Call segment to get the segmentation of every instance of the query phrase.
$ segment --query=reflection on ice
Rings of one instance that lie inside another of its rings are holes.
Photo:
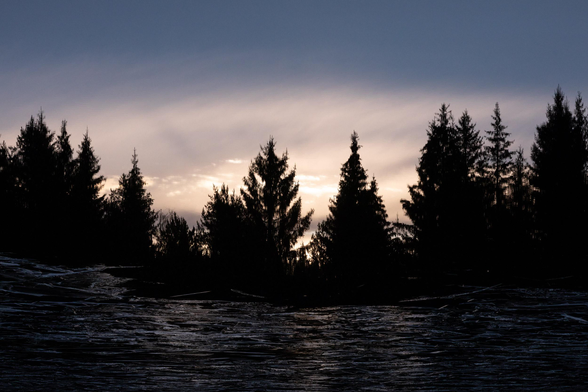
[[[0,383],[4,390],[217,390],[457,390],[495,390],[507,388],[535,390],[577,390],[588,383],[588,327],[588,294],[563,290],[535,290],[498,287],[455,300],[440,308],[409,306],[342,306],[296,310],[258,302],[246,303],[132,297],[121,285],[123,280],[113,277],[101,267],[78,269],[45,266],[37,262],[0,256]]]

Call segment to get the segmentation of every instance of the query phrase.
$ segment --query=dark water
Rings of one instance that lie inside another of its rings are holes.
[[[410,306],[344,306],[298,310],[258,303],[135,298],[120,287],[121,280],[104,272],[103,268],[73,269],[54,267],[0,256],[0,390],[112,391],[157,390],[303,390],[308,391],[339,390],[447,390],[588,390],[588,293],[562,290],[535,290],[498,287],[447,301],[447,306],[426,307]]]

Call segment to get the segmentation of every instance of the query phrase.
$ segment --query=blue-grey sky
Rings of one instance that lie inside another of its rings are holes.
[[[1,1],[0,7],[0,135],[12,146],[21,126],[42,107],[53,130],[58,131],[61,120],[67,118],[73,142],[77,145],[87,127],[111,187],[116,185],[116,177],[129,169],[133,147],[138,149],[140,167],[148,178],[157,208],[176,210],[195,221],[215,183],[238,187],[250,161],[272,134],[281,150],[287,149],[300,177],[304,208],[316,208],[315,224],[327,214],[328,200],[336,191],[340,167],[349,154],[349,136],[353,130],[359,132],[364,165],[377,179],[391,218],[404,217],[398,200],[406,195],[406,185],[417,180],[414,169],[426,138],[425,129],[442,102],[450,103],[456,117],[467,108],[482,132],[489,127],[494,102],[498,102],[515,143],[529,150],[536,125],[543,121],[546,106],[559,84],[571,99],[580,91],[588,95],[588,1],[290,1]]]

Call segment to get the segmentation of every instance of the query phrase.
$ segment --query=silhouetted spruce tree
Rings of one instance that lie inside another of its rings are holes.
[[[488,175],[491,185],[491,195],[492,203],[498,210],[503,210],[505,202],[505,193],[512,170],[512,160],[513,152],[508,149],[512,145],[512,141],[508,140],[510,133],[505,131],[507,126],[503,125],[498,102],[496,103],[492,117],[493,121],[491,124],[492,130],[486,132],[486,138],[489,144],[484,148],[488,162]]]
[[[124,262],[144,264],[153,258],[153,239],[155,234],[157,214],[152,208],[153,200],[150,194],[145,189],[146,184],[139,168],[137,155],[134,151],[132,158],[132,168],[127,174],[123,174],[119,180],[119,187],[111,191],[108,199],[107,218],[108,229],[112,236],[111,239],[115,252],[114,256]]]
[[[515,158],[511,166],[512,172],[509,178],[508,186],[509,190],[508,206],[513,214],[525,213],[532,214],[533,203],[532,196],[532,190],[530,184],[530,169],[526,160],[524,157],[524,150],[520,146],[514,153]],[[515,220],[520,221],[520,219],[516,219]]]
[[[586,164],[588,160],[588,152],[585,135],[582,129],[585,117],[580,96],[576,102],[579,111],[572,115],[562,90],[558,87],[554,95],[554,102],[548,106],[546,114],[547,118],[546,122],[538,126],[531,152],[532,166],[532,184],[536,190],[535,194],[537,217],[540,238],[547,264],[553,268],[569,271],[579,271],[586,268],[586,252],[583,243],[586,238],[586,202],[587,198],[586,187]]]
[[[486,132],[486,139],[488,143],[484,149],[488,165],[485,175],[486,183],[486,218],[488,226],[488,234],[493,244],[487,253],[492,260],[492,269],[504,272],[513,265],[511,254],[512,242],[516,236],[512,220],[513,216],[508,211],[506,194],[512,170],[512,158],[513,152],[508,149],[512,143],[508,138],[510,134],[505,131],[507,127],[503,125],[499,106],[496,102],[492,118],[492,130]]]
[[[508,227],[506,231],[508,235],[507,242],[508,249],[505,257],[517,273],[529,274],[532,270],[531,269],[536,267],[533,253],[532,242],[534,234],[532,190],[530,184],[530,169],[526,160],[523,154],[523,150],[520,146],[514,153],[514,159],[511,166],[511,173],[508,179],[505,204],[508,209],[509,217],[507,221]]]
[[[456,132],[458,152],[458,158],[460,167],[459,175],[462,183],[467,184],[473,184],[479,181],[485,170],[487,163],[483,155],[483,138],[479,135],[479,131],[476,130],[476,126],[466,109],[459,119],[456,128]]]
[[[254,287],[263,268],[262,260],[263,254],[259,254],[253,243],[252,228],[248,219],[246,208],[240,196],[230,191],[224,183],[220,188],[213,186],[213,194],[209,196],[209,200],[202,211],[201,220],[198,224],[198,234],[200,238],[200,243],[205,253],[211,260],[213,273],[220,278],[220,285],[226,288],[245,288]]]
[[[20,235],[18,240],[21,248],[25,248],[30,252],[47,255],[54,254],[55,244],[59,243],[58,238],[61,233],[55,229],[55,224],[60,218],[60,212],[57,207],[61,197],[58,177],[56,173],[57,161],[54,143],[54,134],[48,129],[42,110],[36,120],[32,117],[25,127],[21,129],[17,139],[14,161],[16,174],[17,198],[21,205],[22,217],[20,221]]]
[[[165,261],[178,263],[193,262],[200,257],[200,251],[195,228],[190,229],[186,220],[182,217],[178,216],[176,212],[171,211],[167,214],[159,214],[159,220],[157,225],[156,240],[157,256]]]
[[[480,268],[479,246],[485,235],[485,227],[483,211],[483,197],[480,174],[484,167],[482,151],[482,141],[467,111],[462,114],[456,127],[447,105],[443,104],[435,118],[429,125],[427,142],[421,151],[422,155],[417,166],[418,183],[409,187],[410,200],[401,200],[404,209],[414,225],[414,233],[417,243],[416,250],[425,272],[430,272],[442,269],[462,269],[470,267]]]
[[[104,195],[99,195],[105,179],[100,173],[99,159],[95,154],[87,130],[78,148],[77,155],[73,163],[73,171],[71,175],[71,209],[73,213],[72,226],[74,230],[73,235],[76,253],[86,251],[86,258],[98,257],[106,253],[106,249],[101,249],[101,245],[104,241]]]
[[[487,234],[486,229],[484,192],[485,184],[484,174],[487,167],[487,162],[484,155],[483,140],[466,109],[459,119],[456,128],[457,132],[458,154],[461,167],[458,178],[459,188],[455,190],[453,208],[453,212],[456,217],[455,238],[460,248],[457,254],[457,262],[461,264],[460,268],[471,269],[479,269],[484,268],[479,250],[484,244]]]
[[[74,170],[73,151],[70,142],[70,136],[66,129],[67,121],[63,119],[60,133],[56,138],[54,144],[56,159],[55,178],[58,195],[54,208],[56,212],[53,230],[60,233],[60,239],[54,245],[60,256],[66,256],[75,252],[76,244],[76,240],[73,233],[80,229],[74,227],[74,221],[75,213],[72,208],[71,192],[73,171]],[[76,258],[80,260],[79,253]]]
[[[265,271],[262,275],[273,276],[279,276],[283,274],[286,267],[296,255],[293,247],[309,226],[313,210],[303,216],[301,210],[301,198],[297,198],[299,186],[295,179],[295,169],[288,171],[288,156],[287,152],[280,157],[276,156],[274,140],[271,136],[268,143],[251,163],[248,176],[243,179],[245,188],[241,190],[241,195],[259,247],[262,251],[262,258]]]
[[[484,192],[485,180],[483,175],[487,165],[483,152],[483,140],[476,126],[466,109],[460,117],[455,127],[457,148],[456,157],[458,168],[454,178],[447,183],[454,189],[447,189],[449,193],[447,201],[449,212],[452,216],[448,223],[447,230],[451,233],[451,237],[446,239],[445,244],[450,246],[452,262],[457,270],[481,270],[486,268],[486,261],[479,251],[484,244],[487,235],[486,230]]]
[[[433,269],[437,270],[441,268],[443,263],[448,263],[444,243],[450,231],[452,217],[451,205],[449,201],[455,193],[455,180],[456,162],[458,162],[457,137],[453,118],[448,106],[444,103],[429,126],[427,133],[428,139],[425,145],[421,150],[421,156],[417,167],[418,183],[409,187],[410,200],[401,200],[403,208],[413,224],[416,243],[416,252],[426,272]]]
[[[390,226],[382,199],[378,194],[378,187],[374,177],[368,184],[368,177],[361,163],[357,132],[351,134],[351,155],[342,167],[338,194],[330,202],[330,213],[325,220],[319,224],[317,231],[313,236],[311,247],[314,261],[322,264],[328,279],[332,280],[338,289],[347,290],[363,283],[372,284],[376,283],[380,284],[386,279],[390,279],[391,266],[390,253]]]
[[[459,155],[462,166],[461,174],[462,182],[472,184],[478,186],[483,179],[484,174],[487,170],[488,162],[484,153],[484,141],[470,115],[466,110],[459,119],[456,127],[458,140]]]
[[[70,136],[66,129],[67,121],[63,119],[60,133],[57,137],[55,143],[56,163],[57,161],[56,176],[61,188],[60,193],[64,195],[69,195],[71,190],[71,183],[74,169],[73,154],[73,150],[70,143]]]

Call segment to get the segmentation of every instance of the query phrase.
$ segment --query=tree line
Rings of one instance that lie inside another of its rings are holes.
[[[572,110],[559,86],[547,108],[545,122],[537,126],[528,164],[521,148],[515,149],[497,103],[492,114],[491,129],[482,134],[466,109],[456,121],[448,105],[443,104],[427,128],[427,138],[417,165],[418,183],[409,186],[409,198],[400,202],[411,223],[390,222],[375,177],[369,177],[361,162],[359,136],[352,132],[349,159],[342,164],[337,194],[330,200],[328,216],[312,235],[310,243],[301,246],[297,243],[310,226],[313,211],[303,212],[295,168],[290,169],[288,153],[279,154],[272,137],[251,162],[239,193],[223,185],[213,188],[197,226],[190,228],[185,219],[173,212],[155,211],[134,151],[130,171],[121,175],[118,187],[103,195],[99,161],[87,131],[75,152],[64,120],[58,135],[48,129],[43,111],[21,128],[15,146],[0,145],[0,202],[3,219],[0,229],[0,248],[80,265],[97,262],[145,265],[156,278],[174,284],[181,290],[191,288],[229,289],[234,288],[263,293],[292,291],[296,294],[331,295],[357,292],[386,297],[410,277],[440,279],[444,276],[481,277],[586,275],[588,252],[582,242],[587,236],[588,192],[588,120],[580,93]]]
[[[588,252],[582,241],[587,235],[588,186],[587,175],[588,153],[588,133],[586,111],[580,93],[576,98],[573,113],[559,86],[554,95],[554,102],[548,105],[545,122],[537,126],[534,143],[531,148],[531,163],[526,163],[522,148],[511,149],[513,142],[503,122],[498,103],[494,109],[491,127],[483,138],[466,110],[456,123],[448,107],[443,104],[427,130],[428,138],[417,167],[418,183],[409,187],[410,200],[402,200],[403,207],[413,224],[405,228],[409,234],[404,236],[405,251],[417,254],[419,267],[425,273],[435,273],[451,271],[456,273],[489,271],[499,275],[527,275],[544,276],[562,274],[586,274]]]

